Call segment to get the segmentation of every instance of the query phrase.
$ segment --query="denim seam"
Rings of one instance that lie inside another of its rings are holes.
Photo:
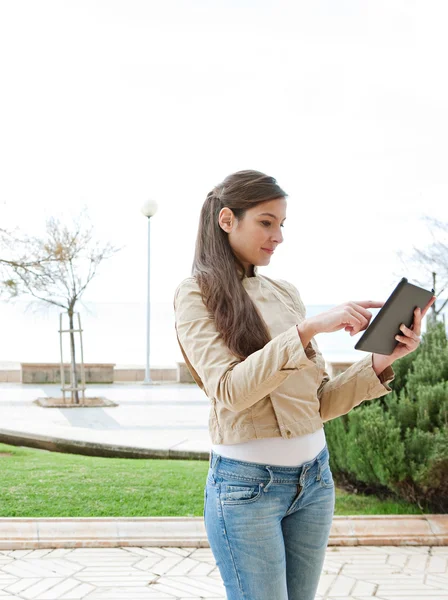
[[[221,471],[216,475],[220,476],[222,475],[234,480],[239,481],[239,480],[249,482],[260,482],[260,481],[264,482],[264,478],[260,477],[259,478],[249,477],[240,476],[240,475],[233,473],[229,473],[225,471]],[[265,481],[269,481],[268,477]]]
[[[319,462],[319,469],[318,473],[319,481],[321,486],[327,488],[331,488],[335,487],[335,484],[333,479],[332,483],[327,483],[323,477],[322,478],[322,473],[327,464],[329,468],[329,461],[327,460],[320,464]]]
[[[252,503],[259,500],[262,495],[263,489],[259,484],[258,489],[258,493],[253,498],[237,500],[221,500],[222,505],[224,506],[243,505]],[[257,486],[250,486],[251,488]]]
[[[244,481],[250,483],[263,483],[267,484],[271,481],[273,485],[274,484],[286,484],[297,485],[301,479],[298,478],[296,482],[289,479],[281,479],[275,478],[271,480],[268,477],[262,478],[263,477],[257,478],[251,478],[238,475],[234,473],[230,473],[222,471],[220,471],[219,476],[222,475],[226,476],[226,477],[235,481]]]
[[[285,514],[284,517],[288,516],[294,512],[301,498],[304,493],[306,487],[304,479],[307,471],[305,471],[305,473],[301,476],[299,481],[300,491],[296,496],[288,509]]]
[[[221,486],[219,486],[217,497],[217,501],[218,513],[222,529],[228,550],[231,557],[232,564],[235,572],[238,583],[239,591],[244,599],[245,595],[242,589],[241,579],[240,578],[233,553],[230,545],[225,523],[223,511],[220,498],[221,490]]]
[[[313,460],[303,464],[297,467],[295,466],[285,467],[287,466],[273,465],[268,465],[272,468],[279,470],[288,472],[289,471],[297,471],[298,469],[307,465],[311,466],[315,460],[322,460],[321,454],[323,453],[326,448],[326,445]],[[265,465],[260,463],[248,462],[237,459],[233,459],[225,457],[222,457],[222,461],[221,459],[220,462],[226,461],[231,462],[237,465],[245,465],[251,467],[257,466],[258,467],[265,468]]]

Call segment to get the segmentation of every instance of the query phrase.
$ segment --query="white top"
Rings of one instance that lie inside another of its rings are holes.
[[[215,453],[225,457],[239,460],[258,463],[270,466],[299,466],[314,459],[321,451],[325,446],[326,440],[323,427],[312,433],[303,435],[287,439],[280,437],[267,438],[251,440],[243,443],[219,445],[212,444],[211,447]]]

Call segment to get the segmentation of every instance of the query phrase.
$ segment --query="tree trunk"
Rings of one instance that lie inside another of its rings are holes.
[[[438,315],[436,307],[436,302],[434,302],[431,307],[431,313],[430,320],[435,324],[437,321],[437,317]],[[436,293],[436,272],[432,272],[433,284],[434,293]]]
[[[78,388],[78,382],[76,365],[75,348],[74,323],[73,315],[73,311],[69,310],[68,312],[69,318],[70,337],[71,369],[71,384],[70,388]],[[78,389],[71,389],[71,399],[73,404],[79,404],[79,394]]]

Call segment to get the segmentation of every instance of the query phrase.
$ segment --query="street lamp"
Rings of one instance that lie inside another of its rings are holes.
[[[150,219],[156,212],[158,207],[156,201],[150,199],[145,202],[141,208],[141,212],[148,218],[148,266],[147,289],[147,347],[146,366],[144,384],[150,384],[155,383],[151,380],[150,373],[150,358],[149,360],[150,352]]]

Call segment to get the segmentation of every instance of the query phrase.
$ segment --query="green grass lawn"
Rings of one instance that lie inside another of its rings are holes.
[[[202,516],[204,486],[208,468],[208,461],[103,458],[57,453],[0,444],[0,517],[78,517],[183,516]],[[383,501],[371,496],[353,495],[337,489],[336,506],[336,515],[379,514],[422,514],[418,507],[401,501]]]

